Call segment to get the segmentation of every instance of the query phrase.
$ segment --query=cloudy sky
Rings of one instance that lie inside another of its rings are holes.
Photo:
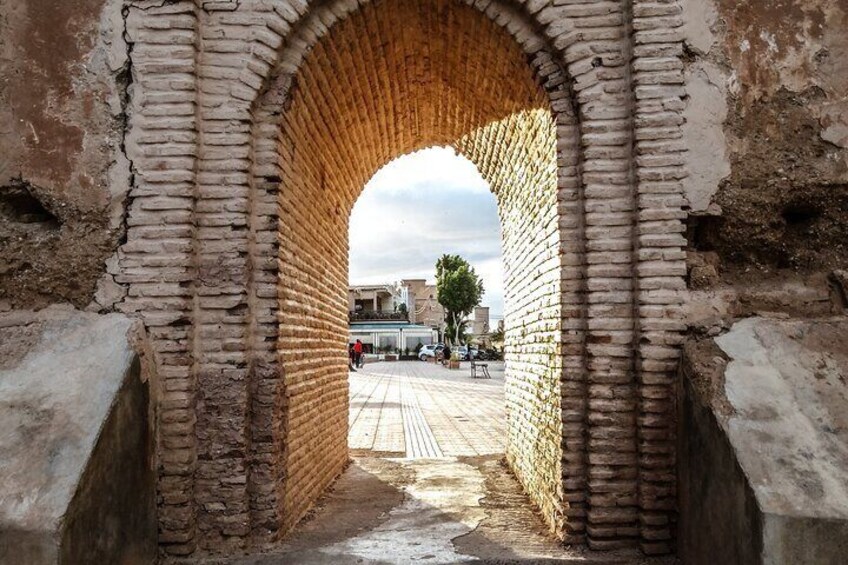
[[[444,253],[458,254],[468,260],[482,278],[485,290],[482,305],[491,307],[490,316],[496,319],[503,316],[503,291],[499,223],[495,199],[474,165],[448,148],[430,148],[400,158],[388,164],[371,179],[354,207],[350,221],[350,284],[369,284],[394,281],[404,278],[424,278],[434,282],[436,260]]]

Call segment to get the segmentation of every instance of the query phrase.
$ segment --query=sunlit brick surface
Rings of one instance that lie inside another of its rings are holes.
[[[299,383],[287,390],[287,457],[307,448],[312,465],[288,465],[285,516],[300,516],[333,476],[315,480],[315,469],[338,469],[345,429],[328,423],[327,415],[344,413],[346,399],[332,392],[345,383],[347,220],[357,196],[375,171],[394,157],[435,144],[450,144],[475,164],[496,195],[503,231],[509,359],[510,460],[535,500],[549,516],[561,513],[558,499],[561,477],[559,382],[561,376],[559,280],[560,243],[557,178],[560,174],[564,188],[576,186],[574,167],[557,168],[555,123],[549,99],[521,48],[508,33],[470,7],[451,0],[387,0],[367,5],[340,23],[306,55],[294,85],[280,135],[281,265],[280,358],[284,384]],[[567,138],[577,144],[570,105],[563,98],[559,121]],[[562,156],[571,166],[576,159],[573,145]],[[423,452],[435,455],[426,436],[421,438]],[[321,392],[320,410],[314,410],[313,395]],[[411,417],[420,409],[413,402],[406,407]]]

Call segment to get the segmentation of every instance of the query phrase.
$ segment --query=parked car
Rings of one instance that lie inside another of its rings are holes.
[[[418,354],[418,358],[422,361],[435,357],[444,347],[444,344],[429,344],[421,347]]]
[[[504,359],[502,353],[495,349],[489,348],[478,353],[477,359],[486,360],[499,361]]]
[[[455,348],[453,351],[457,353],[459,360],[465,361],[470,359],[469,354],[469,348],[463,345]]]

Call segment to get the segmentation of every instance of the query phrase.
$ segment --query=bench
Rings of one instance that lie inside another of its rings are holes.
[[[471,368],[471,378],[491,378],[491,377],[488,371],[488,364],[484,363],[477,363],[473,358],[470,360]]]

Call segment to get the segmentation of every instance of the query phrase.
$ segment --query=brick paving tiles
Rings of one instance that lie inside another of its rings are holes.
[[[459,370],[450,370],[437,364],[414,361],[369,364],[358,371],[350,373],[349,447],[357,454],[365,455],[368,451],[384,454],[395,454],[410,459],[502,454],[505,450],[505,424],[502,362],[488,363],[492,379],[471,379],[469,363],[463,363]]]

